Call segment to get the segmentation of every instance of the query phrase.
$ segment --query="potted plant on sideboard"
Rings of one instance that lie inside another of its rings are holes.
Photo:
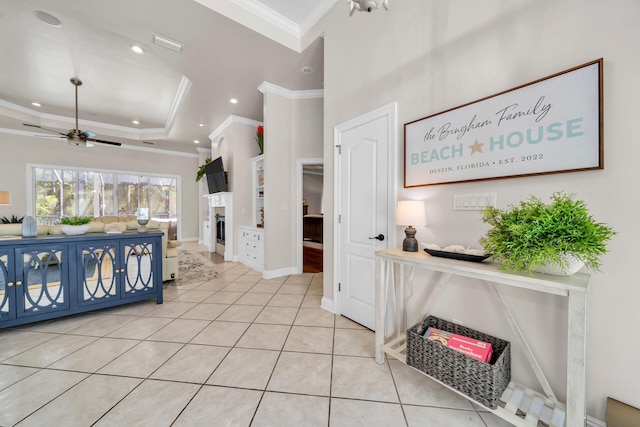
[[[89,228],[89,224],[93,219],[92,217],[84,216],[73,216],[69,217],[64,217],[60,219],[61,229],[64,234],[69,235],[79,235],[83,234],[87,232]]]
[[[600,266],[600,257],[607,252],[606,243],[617,233],[605,224],[595,221],[591,216],[584,201],[574,199],[572,195],[556,192],[551,197],[551,202],[547,204],[534,195],[516,205],[511,205],[505,210],[490,207],[482,211],[482,220],[493,227],[479,240],[486,252],[492,255],[494,259],[500,263],[502,269],[514,271],[528,270],[558,275],[572,275],[584,266],[597,271]]]

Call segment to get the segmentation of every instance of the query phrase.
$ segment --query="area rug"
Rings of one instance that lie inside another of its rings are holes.
[[[210,261],[196,252],[193,252],[187,249],[179,249],[178,252],[179,272],[179,276],[176,282],[203,281],[221,277],[220,272],[215,269],[216,264]]]

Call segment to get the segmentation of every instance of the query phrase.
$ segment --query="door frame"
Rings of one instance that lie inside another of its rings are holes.
[[[303,198],[303,171],[304,165],[319,164],[324,164],[324,158],[298,158],[296,162],[297,190],[296,188],[296,200],[293,206],[297,206],[296,223],[296,250],[297,256],[296,274],[303,274],[303,217],[301,208],[301,202]]]
[[[387,193],[387,225],[388,235],[386,241],[387,246],[396,244],[395,204],[396,205],[398,179],[397,174],[397,102],[392,102],[334,127],[334,199],[333,274],[334,281],[333,288],[334,313],[340,316],[341,310],[338,286],[340,282],[340,213],[341,179],[340,175],[341,165],[341,158],[339,154],[343,133],[372,121],[382,118],[387,118],[388,145],[387,150],[387,163],[389,182]]]

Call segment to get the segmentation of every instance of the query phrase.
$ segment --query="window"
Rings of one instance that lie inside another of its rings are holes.
[[[53,168],[32,166],[34,191],[33,196],[36,221],[40,224],[52,225],[58,223],[61,217],[77,215],[97,217],[111,215],[127,216],[136,214],[138,208],[149,208],[151,220],[170,221],[177,221],[177,177],[142,175],[130,173],[107,171],[91,171],[68,168]]]

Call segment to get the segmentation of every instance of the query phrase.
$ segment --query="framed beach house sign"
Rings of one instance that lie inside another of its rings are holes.
[[[503,92],[405,124],[404,129],[405,146],[404,177],[404,188],[430,185],[599,169],[603,169],[603,58],[573,68]]]

